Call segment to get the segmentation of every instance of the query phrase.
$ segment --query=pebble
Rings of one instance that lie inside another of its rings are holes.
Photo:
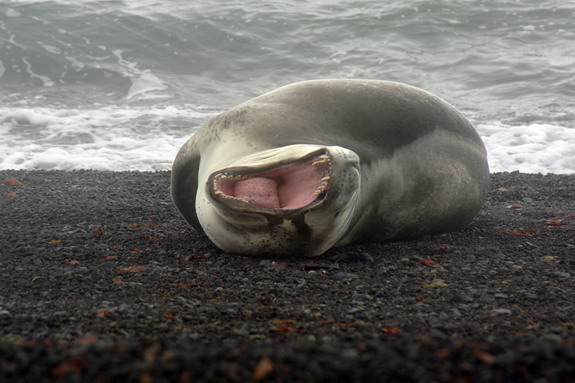
[[[374,263],[374,258],[370,253],[364,252],[360,252],[359,254],[359,258],[362,262],[363,261],[371,263]]]
[[[353,314],[364,311],[365,309],[365,307],[363,306],[357,306],[348,310],[347,314]]]
[[[490,314],[493,315],[511,315],[512,313],[512,311],[508,309],[504,308],[497,308],[499,309],[494,309],[489,311]]]
[[[558,277],[562,278],[567,279],[571,278],[571,274],[567,272],[558,271],[554,271],[553,274]]]
[[[340,281],[349,282],[354,280],[358,278],[358,276],[357,274],[342,272],[340,272],[333,275],[333,278]]]
[[[564,341],[563,337],[559,336],[561,335],[553,334],[545,334],[543,338],[547,340],[553,342],[557,344],[562,344]]]
[[[452,317],[451,315],[443,311],[439,313],[439,319],[443,321],[445,321],[451,319]]]
[[[270,260],[261,260],[258,265],[258,266],[263,267],[271,267],[273,262]]]
[[[451,310],[453,319],[454,318],[460,318],[462,315],[461,311],[459,309],[455,308],[454,308],[452,309]]]
[[[340,355],[344,358],[347,359],[356,359],[358,356],[358,351],[355,349],[348,348],[343,350]]]

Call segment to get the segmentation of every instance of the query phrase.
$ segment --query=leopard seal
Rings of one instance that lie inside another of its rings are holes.
[[[400,83],[374,80],[335,79],[306,81],[287,85],[248,101],[211,119],[190,138],[179,151],[173,164],[171,183],[172,198],[179,212],[192,227],[203,232],[221,249],[231,254],[317,256],[334,247],[365,241],[375,242],[410,239],[425,235],[459,230],[469,224],[484,204],[489,184],[489,171],[485,147],[474,127],[458,110],[438,97],[420,89]]]

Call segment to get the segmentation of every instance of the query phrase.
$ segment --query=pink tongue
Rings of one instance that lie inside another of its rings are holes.
[[[252,204],[268,208],[280,208],[280,204],[277,189],[277,183],[272,179],[261,177],[256,177],[239,181],[234,184],[233,190],[234,196],[247,201]]]

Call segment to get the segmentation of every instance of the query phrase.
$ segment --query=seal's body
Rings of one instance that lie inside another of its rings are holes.
[[[196,230],[203,230],[218,247],[230,253],[257,255],[318,255],[333,247],[360,241],[383,241],[414,238],[422,235],[458,230],[469,224],[483,205],[488,190],[489,172],[484,145],[471,123],[451,105],[428,92],[398,83],[369,80],[315,80],[288,85],[246,102],[210,120],[181,148],[174,162],[172,176],[172,198],[183,216]]]

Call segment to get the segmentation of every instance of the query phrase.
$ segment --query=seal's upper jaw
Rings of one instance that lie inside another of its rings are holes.
[[[265,165],[229,167],[215,172],[210,175],[208,182],[208,188],[213,199],[241,211],[260,211],[280,215],[287,214],[316,206],[322,202],[329,188],[332,165],[331,157],[328,151],[324,149],[320,149],[294,160],[281,161]]]

